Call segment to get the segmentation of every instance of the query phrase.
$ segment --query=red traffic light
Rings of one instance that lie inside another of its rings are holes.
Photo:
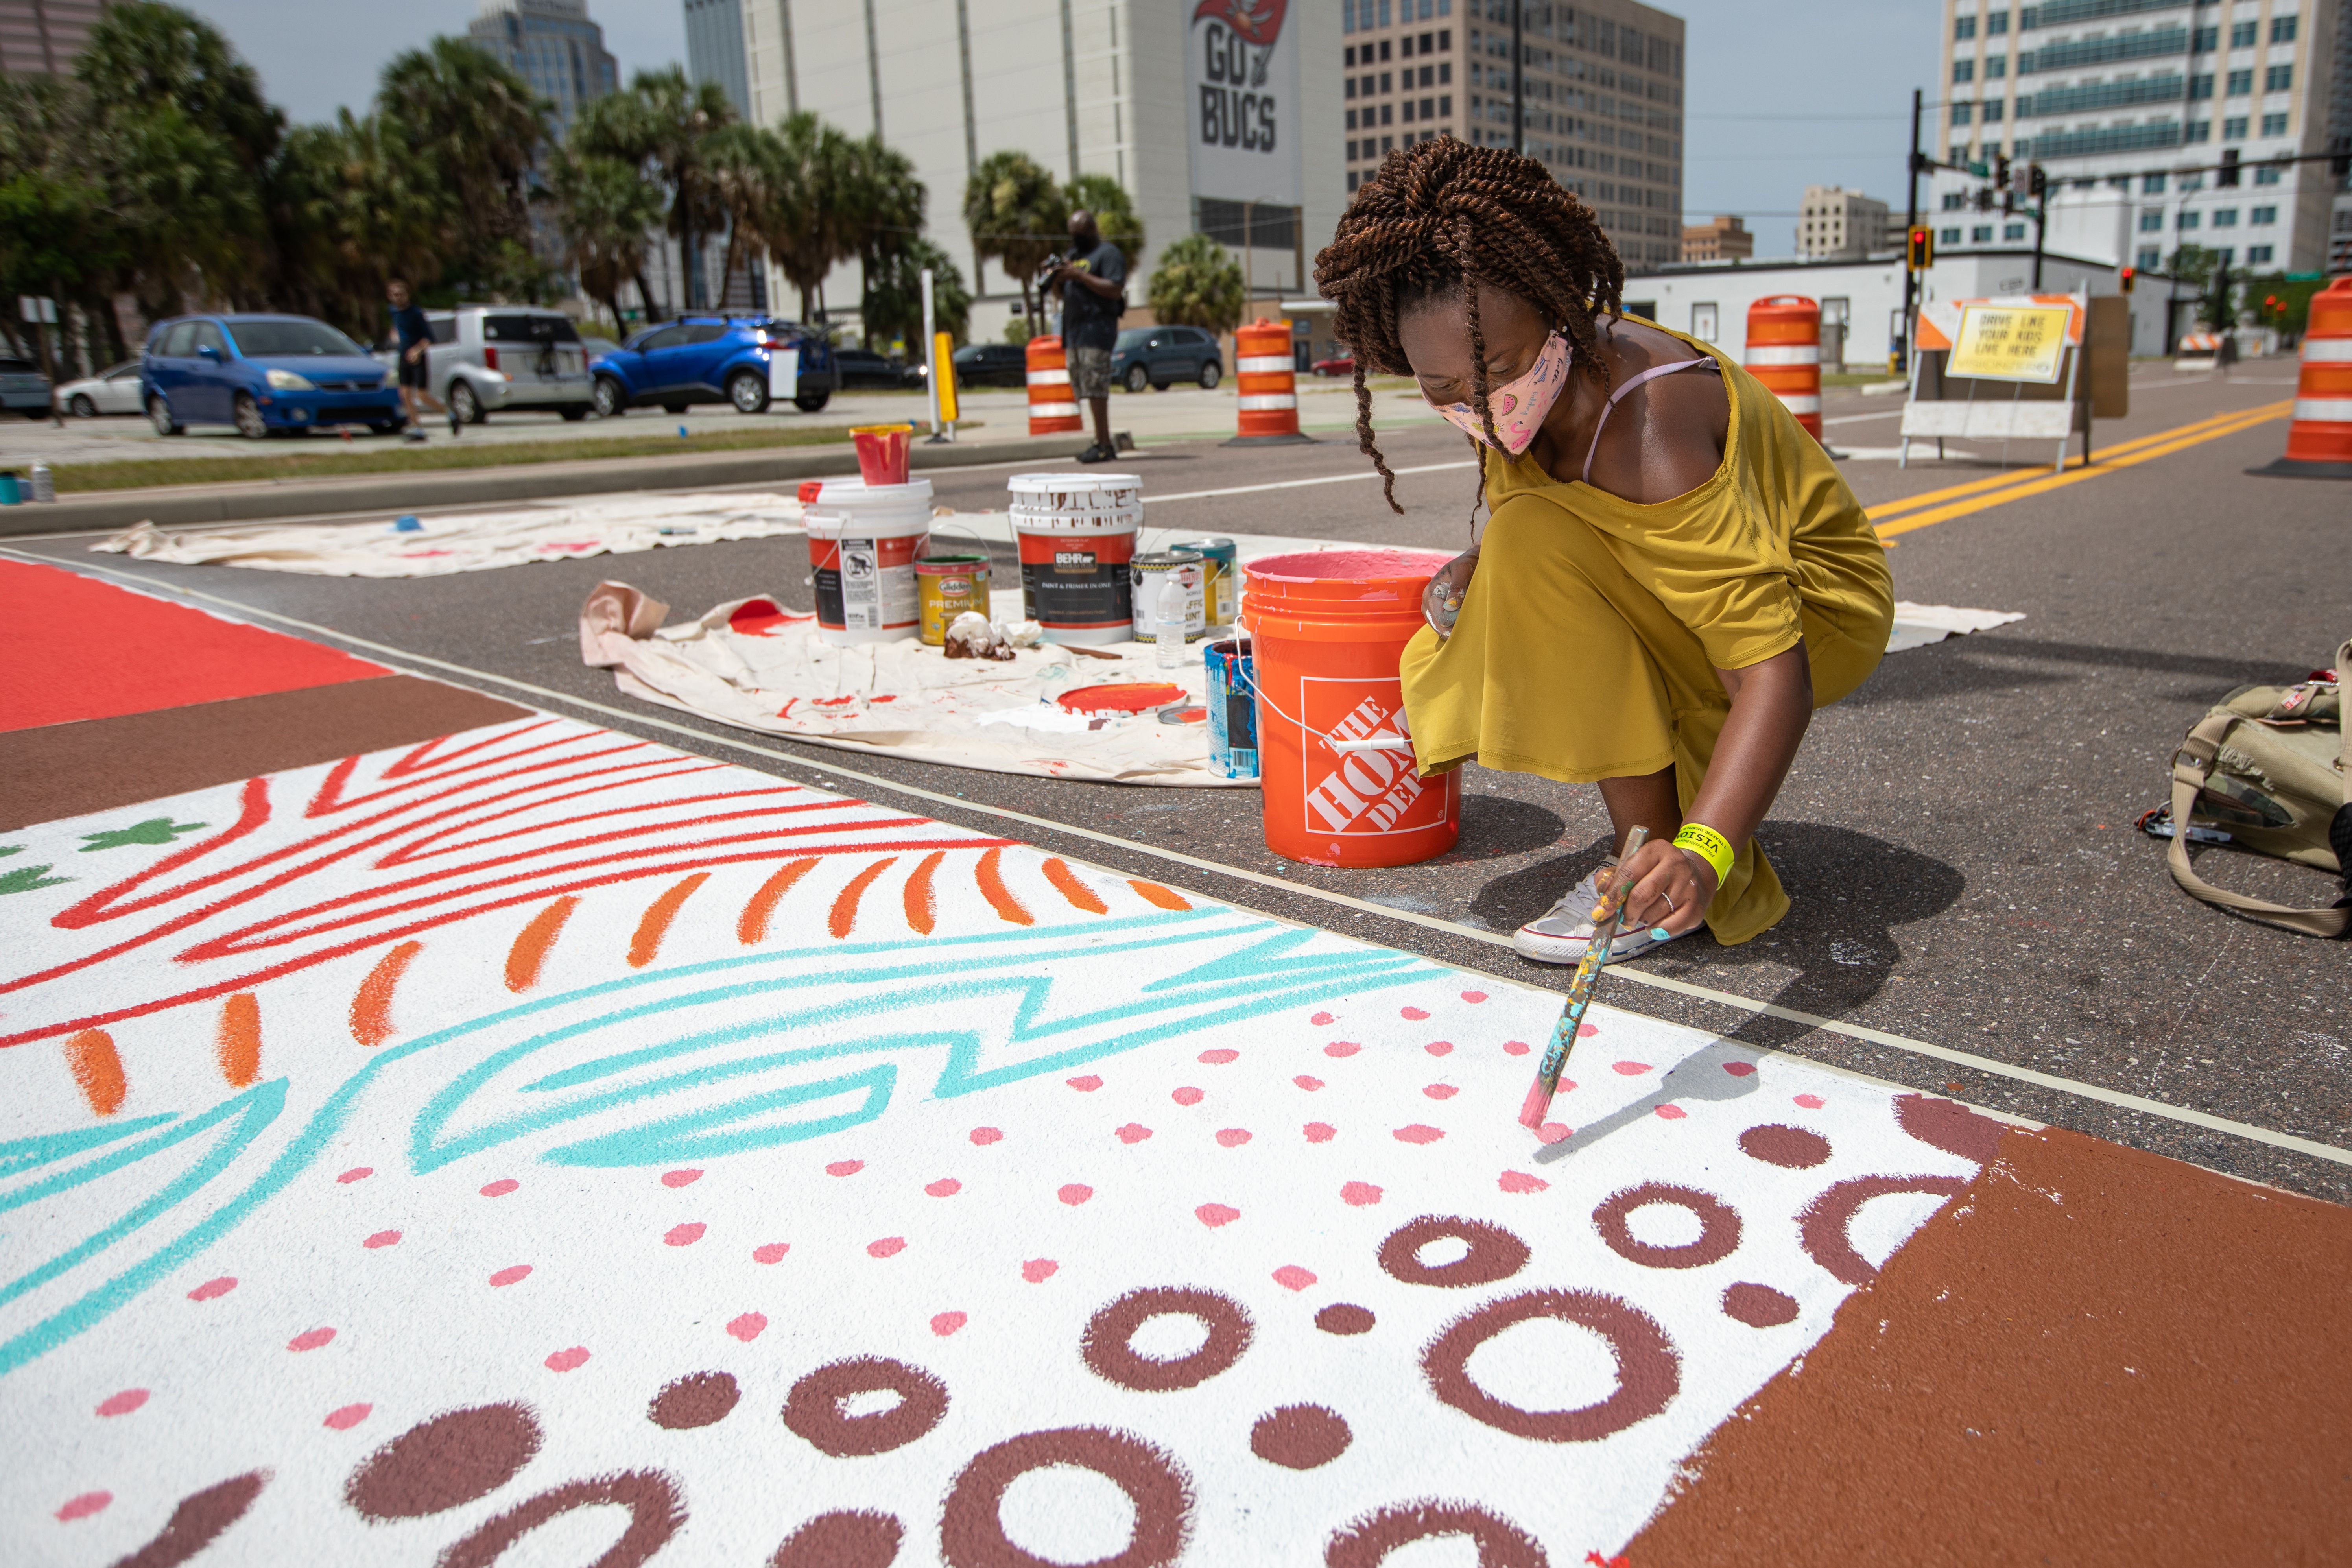
[[[2133,291],[2137,268],[2131,266],[2124,266],[2120,271],[2120,290],[2126,294]]]

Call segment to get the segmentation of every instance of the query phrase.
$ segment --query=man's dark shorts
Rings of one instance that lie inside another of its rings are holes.
[[[403,353],[399,362],[399,383],[402,386],[424,390],[428,389],[428,355],[420,355],[413,360]]]

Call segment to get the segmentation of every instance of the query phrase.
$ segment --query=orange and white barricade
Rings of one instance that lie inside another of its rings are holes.
[[[1820,354],[1820,309],[1816,300],[1803,296],[1776,296],[1756,301],[1748,310],[1744,366],[1782,402],[1804,429],[1818,440],[1822,437]]]
[[[1900,428],[1900,464],[1906,468],[1912,444],[1933,438],[1940,458],[1946,439],[2000,442],[2048,440],[2057,442],[2056,462],[2063,467],[2074,431],[2083,432],[2084,463],[2090,455],[2088,383],[2082,364],[2088,316],[2087,295],[2041,293],[1937,300],[1918,309],[1911,382]],[[1967,368],[1963,362],[1981,349],[1984,321],[1969,352],[1957,355],[1972,310],[2014,321],[2019,314],[2047,320],[2062,308],[2065,312],[2063,340],[2053,331],[2032,342],[2030,363],[2000,367]],[[2058,396],[2020,397],[2026,382],[2060,386]],[[2013,386],[2010,395],[1979,395],[1988,380]],[[1928,357],[1943,355],[1940,376],[1926,374]]]
[[[2352,276],[2340,278],[2311,298],[2289,433],[2284,458],[2251,472],[2291,477],[2352,479]]]
[[[1239,411],[1237,434],[1232,445],[1288,444],[1309,441],[1299,430],[1291,322],[1263,319],[1237,328],[1234,336]]]
[[[1025,348],[1024,363],[1028,400],[1029,435],[1037,436],[1080,432],[1084,427],[1066,364],[1063,340],[1056,335],[1030,338]]]

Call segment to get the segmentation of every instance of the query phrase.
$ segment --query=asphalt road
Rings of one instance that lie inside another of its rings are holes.
[[[1629,982],[1610,987],[1612,1003],[2337,1201],[2352,1201],[2352,1167],[2119,1108],[2095,1096],[2115,1090],[2352,1148],[2352,948],[2238,922],[2180,895],[2134,820],[2167,797],[2169,753],[2190,724],[2232,686],[2298,679],[2352,630],[2340,572],[2347,488],[2244,475],[2282,451],[2286,425],[2275,419],[2093,479],[1906,532],[1891,553],[1899,598],[2024,612],[2021,623],[1891,657],[1858,693],[1820,715],[1762,837],[1796,902],[1781,926],[1738,950],[1696,934],[1637,964],[1650,973],[2052,1074],[2089,1090],[2056,1090]],[[1607,823],[1593,789],[1468,768],[1462,845],[1439,861],[1372,873],[1297,866],[1266,851],[1248,792],[1128,789],[967,772],[751,737],[771,750],[1282,879],[1286,889],[1194,869],[1077,836],[1020,826],[1015,837],[1276,914],[1538,984],[1566,979],[1485,940],[1541,912],[1602,854]],[[749,542],[415,582],[341,581],[91,558],[77,540],[16,546],[68,565],[100,564],[580,700],[723,736],[720,727],[633,703],[577,660],[574,615],[587,589],[607,575],[638,584],[686,615],[757,590],[806,606],[805,568],[791,546]],[[1151,528],[1302,535],[1459,548],[1467,530],[1469,469],[1450,468],[1399,480],[1400,518],[1360,479],[1152,506]],[[1149,447],[1133,459],[1153,495],[1355,474],[1365,466],[1349,441],[1297,447]],[[2291,396],[2293,366],[2254,364],[2229,383],[2144,372],[2132,419],[2099,429],[2104,446]],[[2333,901],[2335,879],[2238,853],[2207,851],[2206,875],[2239,889],[2314,905]],[[1846,471],[1868,505],[1994,474],[1991,463],[1856,461]],[[1832,447],[1892,445],[1892,400],[1845,395],[1829,400]],[[1423,423],[1382,438],[1397,467],[1461,463],[1461,437]],[[1005,469],[937,474],[940,500],[970,509],[1002,503]],[[854,794],[839,778],[718,746],[711,754]],[[583,713],[678,745],[675,731]],[[1369,901],[1374,911],[1325,902],[1316,890]]]

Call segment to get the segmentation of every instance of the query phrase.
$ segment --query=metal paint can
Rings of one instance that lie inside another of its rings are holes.
[[[1187,605],[1186,635],[1188,641],[1204,636],[1207,629],[1203,595],[1205,572],[1203,557],[1196,551],[1182,549],[1135,555],[1130,564],[1137,640],[1150,640],[1151,622],[1165,577],[1172,573],[1182,586]]]
[[[920,642],[926,646],[943,647],[946,629],[959,616],[969,611],[990,616],[990,559],[984,554],[944,554],[918,558],[915,564],[919,600]]]
[[[1203,649],[1212,766],[1226,777],[1254,779],[1259,774],[1255,694],[1255,671],[1249,637],[1242,637],[1208,643]]]
[[[1204,579],[1204,612],[1209,626],[1227,626],[1235,623],[1239,581],[1236,542],[1231,538],[1214,537],[1174,542],[1170,549],[1198,552],[1203,559]]]

